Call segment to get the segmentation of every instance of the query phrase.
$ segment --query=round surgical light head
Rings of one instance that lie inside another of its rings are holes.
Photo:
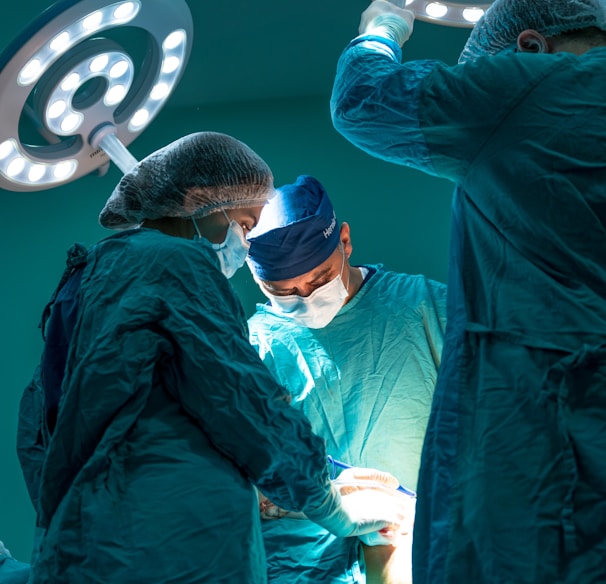
[[[44,11],[0,56],[0,188],[18,191],[28,191],[48,189],[78,178],[108,164],[112,159],[125,173],[136,160],[125,149],[149,124],[163,107],[182,75],[191,51],[194,30],[191,15],[185,0],[63,0]]]
[[[404,6],[415,13],[415,18],[424,21],[446,26],[470,28],[481,18],[492,2],[473,4],[462,1],[461,2],[444,0],[399,0],[400,3],[404,2]]]

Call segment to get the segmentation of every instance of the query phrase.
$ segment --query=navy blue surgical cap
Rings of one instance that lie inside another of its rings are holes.
[[[297,277],[312,270],[327,260],[339,244],[340,232],[333,207],[324,188],[318,180],[308,175],[300,175],[294,184],[287,184],[277,189],[275,194],[263,208],[258,225],[253,229],[248,237],[250,244],[248,263],[252,271],[259,279],[267,281],[279,281]]]

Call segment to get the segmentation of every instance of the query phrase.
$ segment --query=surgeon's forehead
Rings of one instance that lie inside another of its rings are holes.
[[[326,260],[316,267],[309,271],[296,277],[284,280],[274,281],[270,281],[264,280],[263,282],[268,288],[278,290],[289,289],[304,284],[312,284],[326,276],[334,273],[335,269],[340,269],[341,264],[339,259],[338,266],[336,261],[338,254],[339,246],[337,246],[330,256]]]

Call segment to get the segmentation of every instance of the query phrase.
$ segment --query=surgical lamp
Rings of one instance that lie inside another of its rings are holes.
[[[110,159],[126,174],[137,162],[126,147],[147,127],[163,106],[182,75],[191,51],[193,32],[192,17],[185,0],[64,0],[43,11],[0,56],[0,188],[16,191],[35,191],[57,187],[96,170],[107,171]],[[124,45],[134,45],[141,53],[136,59]]]
[[[415,0],[390,0],[397,4],[404,7],[414,12],[416,19],[428,22],[455,27],[466,27],[471,28],[483,15],[492,2],[477,4],[473,5],[451,1]]]

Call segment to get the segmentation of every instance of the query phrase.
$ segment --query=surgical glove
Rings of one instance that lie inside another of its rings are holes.
[[[390,473],[370,468],[354,467],[342,471],[333,483],[338,489],[342,496],[357,490],[372,488],[382,490],[394,498],[394,503],[400,510],[404,510],[404,519],[397,529],[386,528],[382,530],[359,536],[360,540],[368,546],[383,545],[397,545],[400,539],[405,536],[411,534],[415,515],[416,498],[395,490],[399,487],[399,481]]]
[[[377,486],[383,486],[394,490],[398,488],[399,484],[398,479],[389,473],[372,468],[358,467],[353,467],[343,470],[333,482],[339,488],[339,492],[343,495],[350,493],[355,490]]]
[[[10,557],[12,557],[10,552],[4,545],[2,541],[0,541],[0,555],[4,555]]]
[[[388,528],[390,530],[398,530],[405,517],[405,510],[402,505],[398,504],[398,499],[380,489],[361,489],[342,496],[335,485],[331,484],[330,493],[321,506],[311,511],[306,510],[307,517],[338,537],[362,536]]]
[[[369,546],[382,545],[398,546],[404,539],[412,537],[415,516],[416,498],[399,492],[395,496],[399,499],[399,506],[404,508],[404,512],[405,518],[402,520],[397,528],[388,528],[375,532],[359,536],[359,539],[365,544]]]
[[[413,31],[414,13],[410,10],[402,8],[391,2],[386,0],[373,0],[369,7],[362,14],[359,29],[360,34],[372,34],[384,37],[394,41],[401,47],[410,37]]]

